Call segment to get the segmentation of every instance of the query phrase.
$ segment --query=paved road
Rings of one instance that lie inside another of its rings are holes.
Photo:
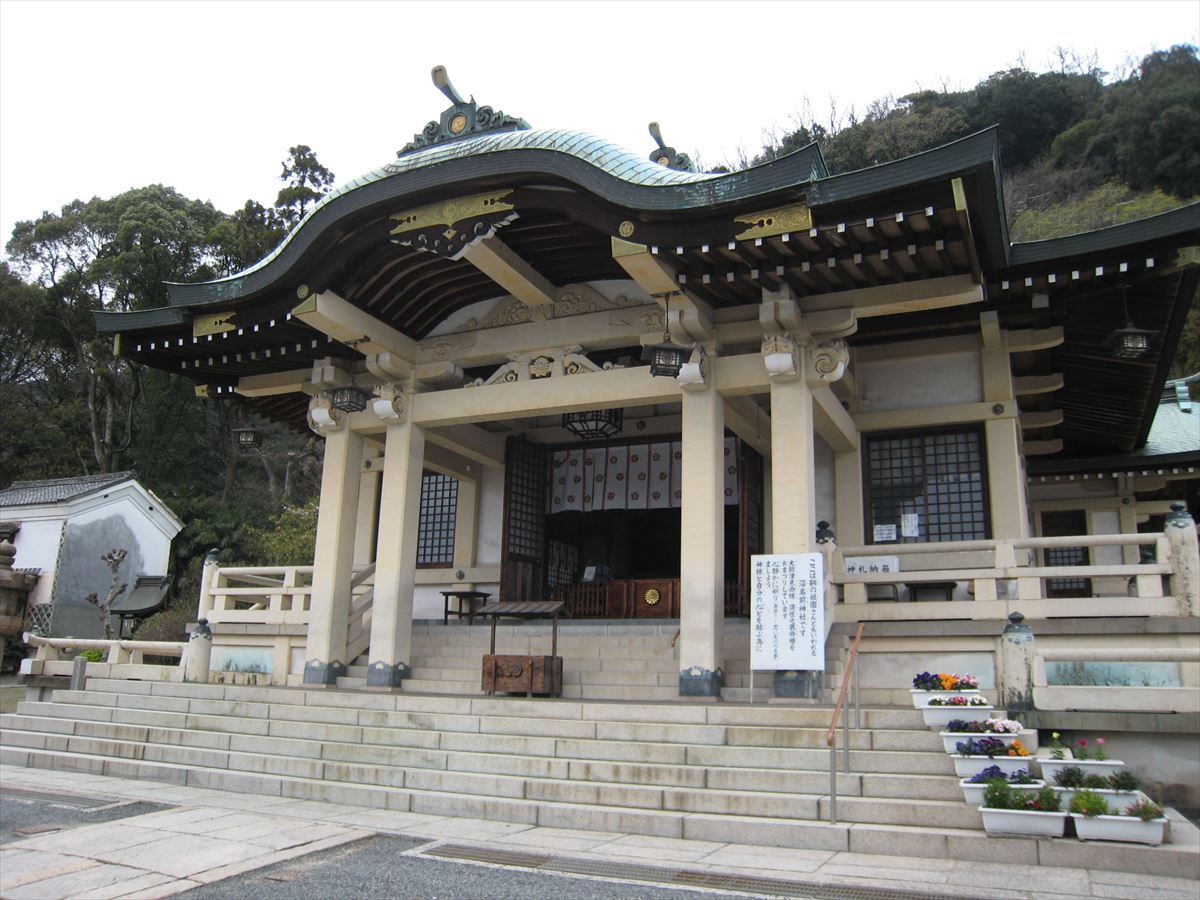
[[[706,900],[733,895],[567,876],[425,858],[404,853],[429,842],[418,839],[380,835],[343,847],[262,869],[178,895],[189,900],[319,900],[332,897],[379,898],[411,898],[415,900],[445,900],[449,898],[512,898],[516,900]]]

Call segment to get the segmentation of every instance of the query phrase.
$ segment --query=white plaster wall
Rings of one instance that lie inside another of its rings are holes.
[[[445,586],[418,586],[414,588],[413,616],[414,620],[431,619],[442,620],[443,614],[443,598],[438,591],[448,589],[449,585]]]
[[[978,675],[981,690],[995,689],[995,666],[993,653],[984,651],[912,652],[864,652],[859,655],[856,670],[862,688],[909,689],[914,675],[927,671]]]
[[[495,564],[501,561],[504,485],[504,470],[498,467],[484,466],[479,480],[478,531],[476,553],[476,564]]]
[[[135,577],[139,575],[163,575],[167,573],[170,556],[171,538],[164,533],[157,523],[152,520],[144,508],[141,496],[134,493],[124,493],[118,496],[109,498],[110,502],[77,512],[72,511],[69,522],[73,526],[83,526],[115,516],[122,518],[136,540],[141,562],[140,571],[129,574]],[[127,548],[133,555],[134,548]]]
[[[939,355],[919,355],[914,357],[885,360],[860,360],[855,367],[860,388],[863,412],[872,412],[982,401],[982,379],[978,352],[965,351]]]
[[[40,568],[42,573],[30,597],[30,602],[41,604],[51,602],[56,565],[64,523],[62,519],[24,520],[17,516],[11,516],[22,525],[14,540],[16,551],[14,568]]]
[[[1088,513],[1088,532],[1093,535],[1121,533],[1120,528],[1119,512],[1115,509],[1110,510],[1093,510]],[[1091,548],[1095,564],[1123,564],[1123,548],[1118,546],[1104,546]]]

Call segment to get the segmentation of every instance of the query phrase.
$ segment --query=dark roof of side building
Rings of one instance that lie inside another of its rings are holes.
[[[0,491],[0,506],[21,506],[63,502],[133,478],[133,473],[129,471],[35,481],[18,481]]]

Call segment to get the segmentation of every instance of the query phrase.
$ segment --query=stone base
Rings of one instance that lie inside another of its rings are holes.
[[[720,669],[713,671],[694,666],[688,669],[681,670],[679,680],[679,695],[686,697],[719,697],[724,683],[724,672]]]
[[[774,694],[778,698],[817,699],[820,695],[822,671],[796,671],[774,671]]]
[[[370,663],[367,672],[367,687],[400,688],[404,679],[410,677],[411,669],[409,665],[402,662],[391,665],[381,661]]]
[[[337,679],[346,675],[346,665],[337,660],[327,663],[317,660],[311,660],[306,663],[303,675],[303,683],[307,685],[313,685],[336,686]]]

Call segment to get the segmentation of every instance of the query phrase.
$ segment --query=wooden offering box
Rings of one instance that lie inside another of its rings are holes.
[[[537,694],[553,696],[558,693],[562,682],[563,660],[561,656],[539,656],[495,655],[489,654],[483,658],[482,690],[489,695],[499,692],[522,692],[530,696]]]

